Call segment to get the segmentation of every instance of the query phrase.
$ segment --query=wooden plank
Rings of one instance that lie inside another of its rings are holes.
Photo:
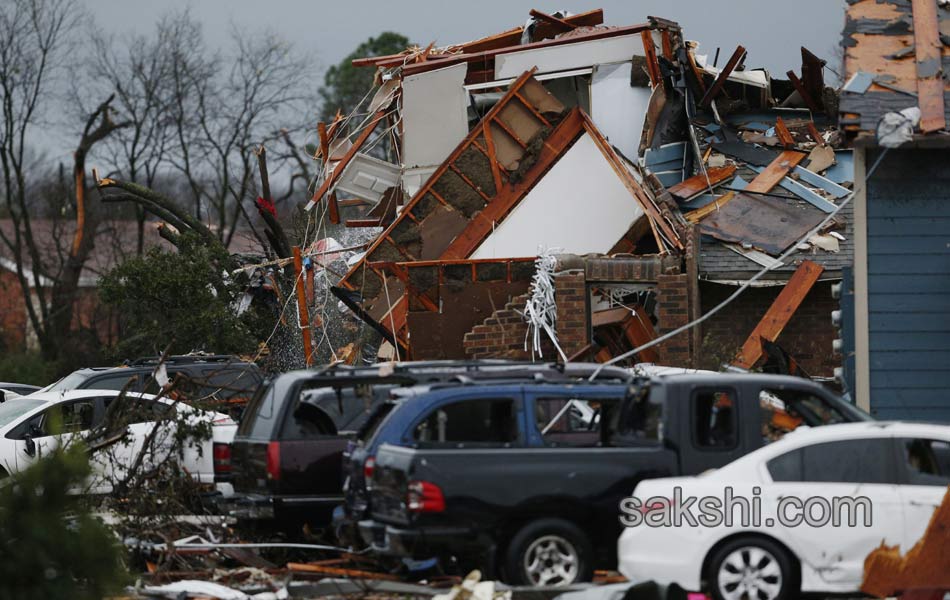
[[[302,258],[301,251],[299,246],[293,246],[293,252],[295,283],[295,288],[297,300],[299,318],[303,341],[305,363],[307,367],[311,366],[312,356],[312,351],[311,334],[309,320],[309,309],[306,299],[306,292],[302,275]]]
[[[924,134],[946,129],[946,120],[944,112],[944,87],[942,71],[942,48],[936,4],[936,0],[912,0],[914,36],[916,50],[917,88],[921,116],[920,127]]]
[[[744,191],[755,193],[768,193],[787,175],[789,171],[805,158],[806,154],[799,152],[786,150],[776,158],[758,175],[748,184]]]
[[[781,117],[777,117],[775,128],[776,135],[785,148],[790,148],[795,146],[795,141],[784,121]]]
[[[641,306],[634,306],[634,313],[626,321],[623,326],[623,331],[627,340],[631,345],[633,349],[649,343],[656,338],[656,332],[647,314]],[[660,357],[656,346],[640,351],[637,356],[639,362],[655,363],[659,361]]]
[[[535,9],[530,9],[529,15],[542,22],[546,23],[554,29],[558,33],[562,33],[572,31],[579,26],[563,19]]]
[[[695,224],[710,214],[717,211],[735,197],[735,192],[731,191],[716,200],[696,210],[691,211],[685,214],[685,218],[691,223]]]
[[[808,293],[817,281],[824,269],[821,265],[805,259],[798,268],[743,345],[733,364],[740,367],[748,369],[752,368],[761,357],[763,353],[761,340],[766,339],[773,342],[777,339]]]
[[[320,201],[337,181],[348,164],[359,151],[362,146],[377,127],[385,115],[384,110],[376,113],[370,123],[365,127],[351,147],[347,151],[335,167],[333,172],[323,183],[306,206],[305,210],[311,210],[314,205]]]
[[[710,186],[714,186],[732,177],[736,171],[736,165],[726,165],[726,166],[707,169],[706,175],[701,173],[691,177],[678,184],[668,188],[668,192],[673,196],[681,200],[688,200],[708,190]]]
[[[460,63],[473,63],[480,64],[494,59],[496,55],[508,52],[521,51],[553,47],[562,45],[635,34],[651,28],[650,23],[643,23],[611,29],[596,29],[586,33],[520,45],[515,44],[514,47],[506,47],[480,52],[468,52],[460,54],[448,54],[440,60],[429,60],[423,63],[407,65],[403,70],[403,77]]]
[[[739,64],[746,54],[746,50],[740,44],[736,49],[723,69],[719,74],[711,87],[707,90],[700,103],[704,108],[708,108],[713,100],[717,97],[722,90],[729,76]]]
[[[804,88],[811,97],[818,103],[823,104],[822,100],[824,88],[824,82],[823,71],[826,61],[816,56],[805,47],[801,47],[802,66],[801,69],[801,81]],[[845,54],[850,56],[850,51]]]
[[[661,33],[662,45],[662,50],[664,58],[672,62],[674,60],[672,43],[671,34],[668,29],[663,29]]]
[[[377,227],[381,226],[381,220],[377,218],[378,219],[349,219],[345,221],[345,226],[348,227],[354,228]]]
[[[645,53],[646,63],[647,70],[650,78],[652,87],[655,87],[660,84],[661,78],[659,66],[651,30],[641,31],[641,35]]]
[[[809,134],[817,144],[821,147],[827,146],[827,142],[826,142],[813,121],[809,121],[807,125],[808,130]]]

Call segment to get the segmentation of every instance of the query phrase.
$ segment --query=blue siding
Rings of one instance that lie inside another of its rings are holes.
[[[939,421],[950,422],[950,150],[891,150],[869,182],[867,190],[868,242],[868,286],[871,410],[878,418]],[[877,155],[869,152],[868,164],[872,164]]]

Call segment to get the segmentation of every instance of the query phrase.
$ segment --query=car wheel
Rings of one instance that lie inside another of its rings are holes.
[[[746,537],[732,540],[721,547],[711,559],[707,573],[707,581],[714,600],[787,600],[797,593],[799,584],[798,575],[793,562],[786,550],[770,540],[756,537]]]
[[[590,580],[592,575],[592,549],[586,535],[575,525],[567,521],[559,519],[542,519],[527,524],[514,535],[508,547],[505,566],[507,574],[515,584],[539,586],[565,586],[577,582]]]

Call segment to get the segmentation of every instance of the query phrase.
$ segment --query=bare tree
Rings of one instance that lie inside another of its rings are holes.
[[[30,324],[36,333],[43,353],[49,358],[55,358],[59,349],[49,327],[51,321],[49,293],[39,244],[32,228],[30,198],[27,192],[29,184],[29,152],[34,133],[54,97],[55,86],[67,63],[72,42],[71,34],[79,23],[80,14],[73,0],[7,0],[0,5],[0,101],[2,108],[0,119],[0,167],[2,171],[2,198],[4,208],[14,225],[11,234],[0,232],[0,239],[13,256]],[[32,264],[32,271],[25,268],[25,264]],[[36,303],[32,299],[31,289],[36,295]]]

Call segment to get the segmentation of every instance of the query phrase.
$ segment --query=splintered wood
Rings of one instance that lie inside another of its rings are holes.
[[[797,269],[751,334],[743,345],[733,364],[748,369],[755,365],[763,354],[762,339],[774,342],[781,333],[823,271],[823,267],[811,261],[806,260]]]
[[[864,576],[861,591],[881,598],[895,596],[899,593],[914,590],[950,590],[950,490],[949,488],[940,505],[934,512],[922,538],[902,557],[898,547],[881,545],[867,556],[864,563]]]

